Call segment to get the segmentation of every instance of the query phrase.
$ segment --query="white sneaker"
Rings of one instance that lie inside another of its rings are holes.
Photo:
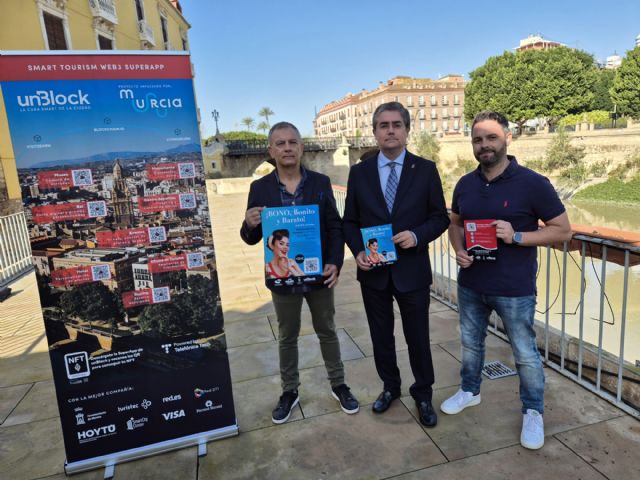
[[[528,449],[533,449],[531,450],[540,449],[544,444],[544,428],[543,417],[537,410],[527,409],[527,413],[523,415],[523,421],[520,441],[522,446]]]
[[[459,389],[454,395],[444,401],[440,406],[441,411],[447,414],[456,414],[468,407],[478,405],[481,401],[481,394],[474,395],[470,392],[466,392],[461,389]]]

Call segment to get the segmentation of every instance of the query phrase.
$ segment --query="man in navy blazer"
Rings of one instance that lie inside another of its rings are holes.
[[[357,273],[372,339],[376,369],[383,383],[383,390],[371,408],[376,413],[383,413],[401,393],[401,381],[395,351],[393,298],[398,302],[412,370],[416,382],[410,387],[410,393],[416,402],[420,420],[426,426],[436,426],[437,416],[431,404],[434,373],[430,349],[428,315],[430,297],[429,292],[432,276],[427,244],[436,239],[447,229],[449,222],[439,175],[434,163],[412,154],[405,149],[410,128],[410,114],[399,102],[389,102],[379,106],[373,114],[373,132],[380,150],[366,157],[350,169],[343,225],[347,245],[355,257],[358,269]],[[391,265],[374,266],[368,261],[360,228],[391,224],[394,242],[397,252],[397,261]]]
[[[302,303],[305,299],[311,312],[313,327],[319,339],[321,351],[332,389],[332,394],[346,414],[353,414],[359,411],[359,403],[345,383],[339,343],[334,322],[334,301],[333,288],[337,283],[344,256],[344,240],[341,221],[333,194],[329,177],[301,167],[303,141],[297,128],[289,122],[279,122],[270,128],[268,149],[276,167],[274,171],[251,184],[246,214],[240,232],[241,238],[250,245],[257,244],[263,237],[261,213],[264,208],[298,205],[319,205],[319,211],[324,283],[318,286],[311,284],[280,286],[271,292],[278,323],[279,356],[281,380],[283,393],[272,413],[272,423],[280,424],[287,421],[292,409],[299,403],[298,339],[300,327]],[[266,272],[272,278],[287,278],[302,272],[292,260],[281,269],[281,265],[268,263]],[[272,235],[270,248],[288,252],[289,239],[287,230],[283,229]]]

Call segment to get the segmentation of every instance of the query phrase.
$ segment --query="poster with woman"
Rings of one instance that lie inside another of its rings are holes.
[[[267,208],[262,211],[262,218],[264,237],[265,267],[265,279],[267,286],[274,287],[300,285],[310,283],[318,283],[322,281],[322,260],[319,215],[318,207],[314,205]]]
[[[397,260],[395,246],[392,240],[393,233],[391,224],[385,224],[361,229],[364,244],[368,260],[374,267],[378,267],[393,264]]]

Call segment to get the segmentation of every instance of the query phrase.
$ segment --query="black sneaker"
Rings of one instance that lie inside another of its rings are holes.
[[[356,414],[359,410],[359,405],[358,401],[351,393],[349,388],[346,384],[342,384],[332,389],[332,394],[335,399],[339,401],[341,408],[345,413],[350,414]]]
[[[298,391],[294,390],[295,391],[286,391],[281,395],[279,399],[278,404],[272,413],[272,422],[275,424],[280,424],[284,423],[289,419],[292,409],[298,404],[299,400]]]

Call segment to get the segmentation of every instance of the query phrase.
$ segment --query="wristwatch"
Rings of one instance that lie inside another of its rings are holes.
[[[516,245],[520,245],[522,241],[523,237],[523,233],[521,232],[514,232],[512,238],[512,244]]]

